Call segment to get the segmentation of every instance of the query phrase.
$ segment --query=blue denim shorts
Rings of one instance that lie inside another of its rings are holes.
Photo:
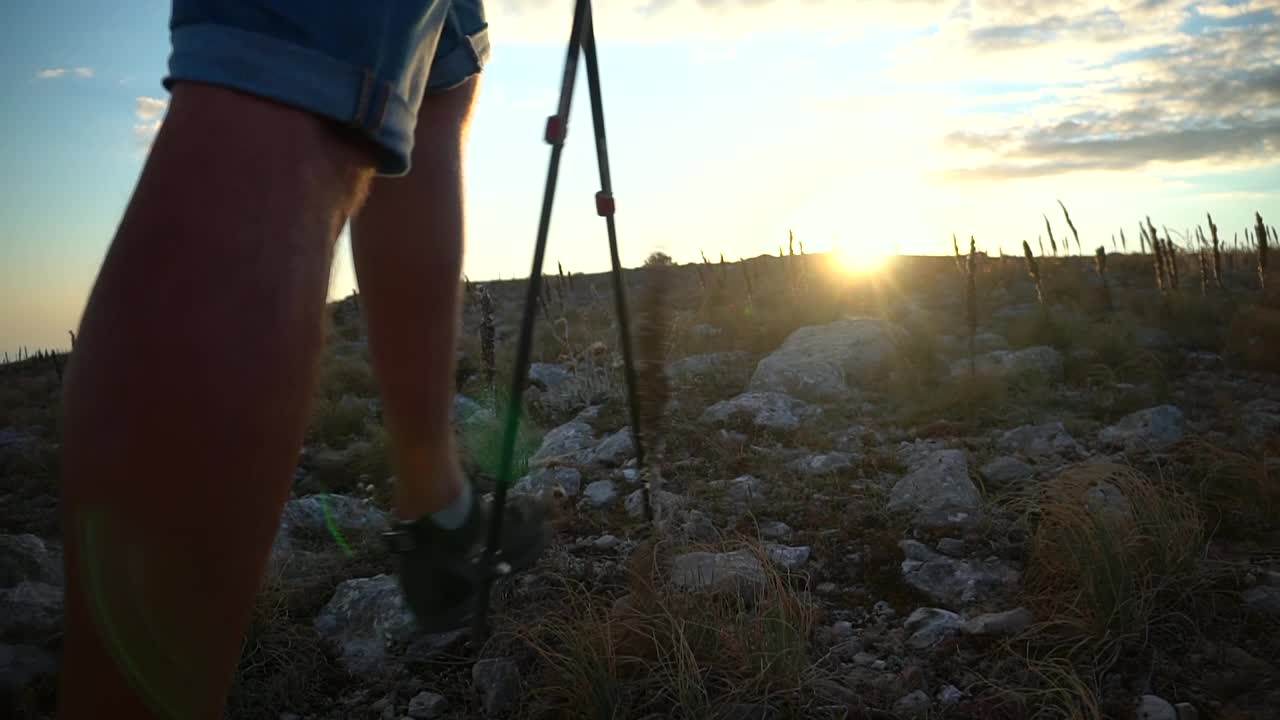
[[[300,108],[354,128],[372,140],[380,150],[378,172],[384,175],[403,175],[409,171],[418,109],[425,95],[447,91],[480,72],[490,53],[483,0],[173,0],[170,26],[172,47],[165,87],[171,90],[175,82],[187,80],[225,86]]]

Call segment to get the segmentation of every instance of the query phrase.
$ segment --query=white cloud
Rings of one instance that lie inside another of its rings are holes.
[[[80,78],[92,78],[95,74],[95,69],[88,66],[78,66],[70,69],[63,67],[57,67],[40,69],[35,75],[35,78],[39,80],[47,80],[61,78],[70,75]]]
[[[136,99],[136,115],[141,120],[149,120],[163,113],[167,106],[167,100],[160,98],[145,96],[138,96]]]
[[[167,100],[148,96],[137,96],[136,101],[135,113],[138,121],[134,125],[133,129],[135,137],[144,147],[149,147],[161,127],[163,120],[163,113],[167,107]]]

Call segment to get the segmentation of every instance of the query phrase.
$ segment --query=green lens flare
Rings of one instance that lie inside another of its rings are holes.
[[[352,557],[354,553],[350,546],[343,536],[337,525],[337,522],[326,501],[327,495],[321,494],[319,498],[326,528],[347,557]]]

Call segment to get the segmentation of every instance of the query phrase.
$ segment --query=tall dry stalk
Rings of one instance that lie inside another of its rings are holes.
[[[1040,270],[1037,262],[1028,243],[1023,241],[1023,246],[1026,265],[1028,274],[1034,282],[1036,290],[1038,303],[1043,307],[1045,303]]]
[[[966,317],[969,334],[969,349],[970,371],[971,377],[976,377],[976,338],[978,323],[978,317],[976,291],[976,269],[977,259],[976,240],[971,236],[966,272],[967,277],[966,298]]]
[[[1112,298],[1107,273],[1107,258],[1106,251],[1104,246],[1099,246],[1095,252],[1095,268],[1100,279],[1102,286],[1105,309],[1109,312],[1113,310]]]
[[[1267,228],[1259,212],[1255,212],[1256,225],[1255,223],[1254,233],[1256,237],[1257,253],[1257,270],[1260,288],[1266,290],[1267,260],[1268,251]]]
[[[638,349],[636,380],[639,424],[644,430],[644,436],[641,440],[647,450],[646,467],[639,468],[644,475],[643,493],[644,513],[647,522],[652,523],[654,518],[652,498],[660,477],[660,468],[665,436],[665,422],[670,394],[670,388],[665,363],[670,347],[671,318],[670,313],[670,290],[673,270],[669,267],[657,266],[645,269],[646,284],[638,305],[639,315],[636,337]]]
[[[1038,241],[1040,256],[1043,257],[1046,255],[1043,240],[1043,236],[1038,236]]]
[[[1200,283],[1202,296],[1207,296],[1208,292],[1209,280],[1210,275],[1208,255],[1203,247],[1198,250],[1198,258],[1200,273]]]
[[[739,263],[742,270],[745,285],[746,297],[746,304],[748,308],[753,307],[753,286],[751,274],[749,267],[744,259],[740,258]]]
[[[1168,278],[1169,284],[1174,292],[1178,291],[1180,283],[1180,278],[1177,246],[1173,241],[1171,235],[1165,226],[1165,237],[1166,269],[1168,273]]]
[[[1127,240],[1125,236],[1123,228],[1120,228],[1120,238],[1122,252],[1123,251],[1127,253]]]
[[[953,249],[957,271],[964,275],[965,272],[965,266],[959,247],[956,235],[953,232]]]
[[[1167,291],[1165,284],[1165,279],[1164,260],[1161,248],[1161,244],[1155,236],[1148,233],[1147,228],[1140,226],[1143,240],[1146,245],[1148,240],[1153,253],[1153,266],[1155,274],[1157,288],[1163,293]]]
[[[488,388],[493,408],[497,408],[496,381],[495,324],[493,298],[486,286],[481,285],[477,287],[476,296],[480,310],[480,321],[479,332],[481,344],[481,352],[485,381]]]
[[[1083,256],[1083,252],[1078,234],[1074,225],[1065,206],[1060,199],[1057,201],[1063,211],[1065,219],[1074,237],[1077,247],[1078,254]]]
[[[1140,254],[1144,255],[1147,254],[1148,240],[1145,228],[1140,221],[1139,225],[1140,233],[1139,241],[1140,239]]]
[[[1223,290],[1222,271],[1222,267],[1218,229],[1212,219],[1211,214],[1207,213],[1207,218],[1210,231],[1212,254],[1212,272],[1215,285],[1218,290]]]
[[[1051,225],[1047,215],[1043,215],[1048,236],[1051,248],[1054,256],[1058,256],[1058,247],[1052,231]]]

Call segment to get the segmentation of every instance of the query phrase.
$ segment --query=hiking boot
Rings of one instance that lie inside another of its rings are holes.
[[[491,567],[484,567],[482,563],[492,510],[490,503],[476,491],[470,516],[460,528],[446,529],[436,524],[430,514],[413,521],[400,521],[384,536],[392,552],[398,556],[400,583],[406,602],[424,631],[437,634],[466,626],[474,608],[476,597],[486,576],[505,576],[531,568],[548,542],[550,531],[545,507],[528,497],[508,497],[505,504],[501,539]]]

